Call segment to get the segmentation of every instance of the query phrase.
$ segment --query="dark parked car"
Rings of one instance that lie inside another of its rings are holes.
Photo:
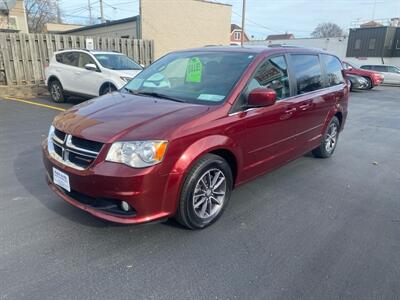
[[[364,90],[369,88],[369,84],[367,80],[364,77],[353,75],[348,74],[347,77],[349,79],[350,83],[350,91],[357,90]]]
[[[44,161],[49,184],[56,193],[69,203],[98,217],[115,222],[128,224],[145,222],[172,217],[191,229],[203,228],[217,220],[228,203],[232,189],[258,176],[277,168],[310,151],[317,157],[326,158],[333,155],[346,120],[349,89],[343,76],[341,61],[335,56],[315,50],[283,47],[277,48],[208,47],[168,54],[140,73],[121,90],[78,105],[59,115],[53,121],[48,138],[43,144]]]
[[[378,72],[371,71],[362,69],[357,66],[354,64],[347,62],[343,62],[343,64],[345,71],[346,75],[355,75],[364,77],[367,80],[368,84],[368,89],[371,89],[382,84],[384,80],[384,76]]]

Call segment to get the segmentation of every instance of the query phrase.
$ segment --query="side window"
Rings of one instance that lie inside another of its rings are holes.
[[[56,61],[60,63],[63,63],[63,54],[61,53],[59,54],[57,54],[56,57]]]
[[[362,69],[371,70],[371,66],[367,65],[361,67]]]
[[[369,41],[369,50],[374,50],[375,48],[376,40],[375,38],[371,38]]]
[[[68,53],[63,53],[62,58],[62,63],[68,65],[77,67],[78,66],[79,54],[78,52],[66,52]]]
[[[327,75],[327,82],[328,86],[333,86],[338,85],[344,83],[344,80],[342,72],[342,66],[340,62],[336,57],[329,55],[322,54],[322,59],[324,63]]]
[[[84,68],[86,64],[95,64],[95,62],[88,54],[84,53],[79,53],[79,62],[78,67],[83,68]]]
[[[374,66],[374,70],[380,72],[387,72],[387,67],[385,66]]]
[[[277,94],[277,100],[286,98],[290,96],[290,91],[288,73],[287,65],[286,60],[284,56],[277,56],[270,58],[261,63],[254,76],[250,81],[247,88],[247,93],[251,92],[253,89],[261,87],[274,89]]]
[[[400,69],[397,68],[393,66],[388,66],[388,72],[393,73],[395,73],[400,74]]]
[[[323,88],[321,68],[318,55],[298,54],[294,54],[291,56],[293,64],[293,69],[295,77],[297,84],[297,94],[301,94],[317,90]]]
[[[354,46],[355,51],[356,50],[360,50],[361,48],[361,39],[356,39]]]

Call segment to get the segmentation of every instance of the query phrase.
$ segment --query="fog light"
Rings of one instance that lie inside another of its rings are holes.
[[[123,210],[126,212],[130,211],[131,209],[130,205],[126,202],[124,201],[122,201],[121,204],[122,211]]]

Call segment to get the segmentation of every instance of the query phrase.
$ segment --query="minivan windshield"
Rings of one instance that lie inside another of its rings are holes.
[[[151,96],[184,102],[209,105],[222,103],[229,94],[241,76],[255,56],[254,54],[245,52],[190,51],[188,52],[177,52],[169,54],[160,59],[139,74],[125,86],[125,90],[134,94]]]
[[[126,56],[121,54],[110,54],[102,53],[100,54],[96,54],[94,55],[101,65],[106,68],[114,70],[140,70],[143,68],[142,67],[132,60]]]

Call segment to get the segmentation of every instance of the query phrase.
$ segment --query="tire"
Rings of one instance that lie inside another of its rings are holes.
[[[368,77],[364,77],[367,81],[368,82],[368,86],[367,89],[373,89],[374,85],[373,87],[372,80]]]
[[[50,83],[49,88],[50,94],[53,101],[53,102],[58,103],[62,103],[66,101],[67,99],[65,93],[61,84],[57,79],[53,79]]]
[[[117,90],[117,88],[112,84],[111,83],[107,84],[103,85],[103,86],[100,91],[99,95],[101,96],[112,92]]]
[[[176,216],[177,221],[189,229],[202,229],[212,224],[221,216],[229,201],[231,194],[233,183],[233,177],[231,169],[227,162],[222,157],[212,154],[207,154],[197,161],[186,176],[185,181],[180,196],[178,208]]]
[[[336,148],[339,136],[340,123],[338,118],[336,116],[334,117],[333,117],[327,128],[325,132],[320,146],[312,151],[313,155],[318,158],[327,158],[333,155],[334,152]]]

